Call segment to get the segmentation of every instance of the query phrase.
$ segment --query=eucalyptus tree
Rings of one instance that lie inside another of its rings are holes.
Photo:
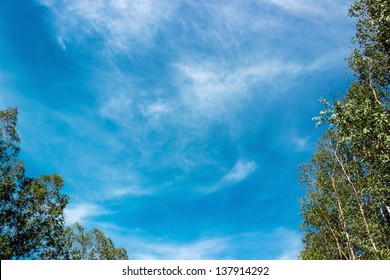
[[[91,231],[86,231],[84,227],[79,223],[75,223],[74,225],[67,227],[64,233],[64,239],[65,243],[64,250],[64,259],[79,260],[85,259],[92,260],[128,260],[127,251],[123,248],[115,248],[114,244],[111,238],[106,237],[104,233],[95,227]]]
[[[343,99],[335,101],[333,105],[324,100],[325,110],[321,111],[317,121],[328,121],[329,127],[323,138],[318,143],[316,152],[309,163],[302,165],[300,174],[301,184],[306,186],[306,193],[302,201],[303,230],[305,234],[303,240],[305,246],[301,254],[302,259],[390,259],[390,112],[389,102],[390,60],[390,2],[383,0],[356,0],[349,10],[350,15],[357,18],[357,31],[354,40],[357,46],[349,59],[350,66],[356,75],[356,79]]]
[[[0,259],[127,259],[127,251],[123,248],[115,248],[111,239],[105,236],[103,232],[95,228],[90,233],[84,233],[84,229],[79,223],[72,226],[65,226],[64,210],[68,202],[68,196],[61,193],[64,183],[60,175],[43,175],[37,178],[30,178],[25,175],[24,163],[18,159],[20,148],[20,139],[17,129],[18,112],[16,108],[11,108],[6,110],[0,110]]]
[[[17,159],[20,150],[19,145],[20,139],[16,128],[17,122],[17,108],[11,108],[6,110],[0,111],[0,235],[0,259],[53,259],[57,258],[61,255],[62,239],[62,233],[64,225],[64,220],[63,211],[68,201],[68,197],[60,192],[63,186],[62,178],[58,174],[50,175],[44,175],[38,178],[29,178],[25,176],[25,170],[23,162]]]

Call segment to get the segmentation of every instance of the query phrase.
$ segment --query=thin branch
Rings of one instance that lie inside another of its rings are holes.
[[[339,209],[340,216],[343,227],[343,230],[346,235],[347,239],[347,244],[353,260],[355,259],[355,255],[353,249],[350,239],[349,233],[348,232],[347,227],[345,223],[344,213],[342,209],[335,184],[335,181],[333,175],[331,178],[333,188],[336,196],[338,209]]]
[[[366,217],[364,211],[363,207],[358,197],[358,193],[354,183],[351,181],[350,177],[347,172],[343,164],[339,158],[337,154],[337,146],[333,153],[336,159],[340,165],[344,174],[351,185],[355,195],[356,202],[358,203],[359,207],[365,226],[368,236],[373,247],[376,252],[377,250],[375,243],[372,238],[371,234]]]
[[[375,99],[377,103],[381,106],[382,106],[382,104],[378,98],[377,94],[373,86],[372,87],[372,83],[370,81],[369,85],[371,89]]]

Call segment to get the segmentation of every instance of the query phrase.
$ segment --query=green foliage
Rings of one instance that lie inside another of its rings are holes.
[[[29,178],[25,176],[24,164],[17,159],[20,150],[19,146],[20,140],[17,131],[17,108],[11,108],[6,110],[0,110],[0,259],[127,259],[126,250],[122,248],[116,249],[111,239],[106,237],[100,230],[96,229],[86,235],[81,225],[77,224],[73,227],[65,227],[63,211],[68,202],[68,197],[60,192],[64,184],[60,175],[44,175],[37,178]]]
[[[39,178],[29,178],[25,176],[24,164],[17,159],[19,151],[19,144],[20,140],[16,129],[17,117],[17,110],[13,108],[0,112],[0,223],[1,227],[0,248],[0,259],[40,259],[57,258],[61,250],[61,233],[64,223],[63,210],[68,201],[67,197],[59,192],[63,186],[63,181],[59,175],[43,176]]]
[[[309,163],[301,165],[300,172],[301,185],[306,186],[306,196],[301,200],[303,221],[302,230],[306,233],[303,240],[305,247],[301,254],[302,259],[390,259],[389,241],[390,231],[390,216],[386,209],[386,198],[382,192],[387,188],[382,188],[382,184],[375,182],[375,175],[370,174],[365,163],[358,160],[351,152],[351,148],[339,136],[337,130],[329,130],[318,143],[316,152],[312,159]]]
[[[343,100],[336,101],[333,106],[323,101],[326,107],[315,120],[322,122],[327,121],[330,125],[327,132],[319,142],[315,154],[310,162],[301,166],[300,173],[301,184],[306,187],[306,193],[301,202],[303,220],[302,229],[305,233],[303,241],[305,247],[301,253],[302,259],[390,259],[390,113],[389,109],[390,41],[390,1],[356,0],[350,10],[350,15],[357,17],[357,31],[355,40],[359,48],[354,50],[349,60],[351,67],[357,76]]]
[[[352,54],[349,61],[351,67],[359,77],[360,80],[365,83],[372,83],[383,88],[387,89],[390,79],[390,2],[387,0],[355,0],[354,4],[350,7],[349,15],[357,18],[357,29],[356,36],[354,40],[360,47],[355,49]]]
[[[64,247],[64,255],[65,259],[78,260],[86,259],[93,260],[127,260],[128,258],[126,250],[123,248],[115,248],[113,243],[111,239],[106,237],[103,232],[95,228],[88,232],[86,232],[83,226],[77,223],[70,227],[67,227],[64,233],[65,246]]]

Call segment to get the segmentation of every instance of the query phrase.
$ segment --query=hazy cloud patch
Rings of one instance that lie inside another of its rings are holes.
[[[102,48],[110,52],[122,51],[133,47],[134,41],[149,44],[153,42],[154,36],[164,22],[169,19],[172,13],[175,9],[176,1],[136,0],[96,0],[92,2],[88,0],[35,0],[49,9],[51,18],[56,28],[55,32],[58,40],[62,47],[65,48],[69,42],[81,44],[89,39],[98,39],[102,40]]]

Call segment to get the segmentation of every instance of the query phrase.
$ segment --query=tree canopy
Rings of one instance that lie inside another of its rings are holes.
[[[37,178],[30,178],[25,175],[24,163],[18,159],[20,138],[17,131],[17,122],[18,112],[16,108],[11,108],[6,110],[0,110],[0,259],[127,259],[127,254],[124,248],[115,248],[111,239],[106,237],[102,231],[94,229],[89,233],[84,234],[84,228],[79,224],[72,226],[65,226],[64,210],[69,200],[67,196],[61,193],[64,183],[60,175],[43,175]]]
[[[127,253],[124,248],[115,248],[113,242],[110,238],[106,237],[103,232],[96,228],[95,228],[88,232],[86,232],[84,227],[81,224],[77,223],[72,226],[67,227],[64,233],[64,239],[65,243],[64,250],[64,254],[66,259],[77,260],[89,259],[90,260],[124,260],[128,259]]]
[[[310,162],[302,165],[300,169],[300,182],[306,189],[306,193],[301,202],[302,208],[304,239],[303,237],[304,248],[300,256],[304,259],[390,259],[390,109],[389,105],[390,57],[390,2],[385,0],[356,0],[350,9],[349,14],[357,19],[357,29],[354,41],[357,45],[349,59],[349,64],[357,77],[342,100],[336,100],[332,106],[329,101],[323,101],[326,107],[316,119],[321,122],[328,121],[329,128],[318,144],[314,156]]]

